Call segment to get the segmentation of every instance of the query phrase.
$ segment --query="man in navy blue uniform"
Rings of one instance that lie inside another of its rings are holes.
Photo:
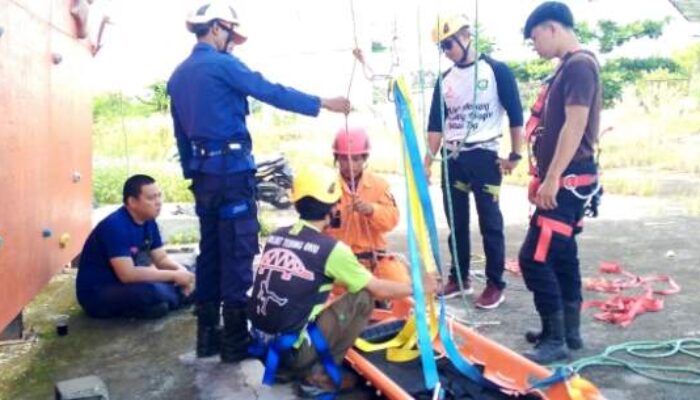
[[[161,207],[161,192],[153,178],[145,175],[134,175],[125,182],[123,190],[124,205],[101,221],[90,234],[82,250],[76,284],[78,301],[88,315],[98,318],[126,317],[155,318],[163,316],[170,310],[180,308],[186,301],[186,296],[193,290],[195,275],[166,255],[155,219],[159,215]]]
[[[486,261],[486,287],[474,304],[480,309],[493,309],[503,302],[505,254],[504,224],[499,205],[499,196],[503,173],[508,174],[514,169],[521,158],[523,115],[516,81],[508,66],[485,55],[478,55],[472,36],[470,22],[465,16],[456,15],[438,21],[433,31],[433,40],[455,65],[444,72],[435,87],[428,124],[428,152],[424,160],[426,173],[430,177],[430,166],[442,144],[451,157],[446,160],[447,170],[442,177],[443,201],[455,246],[449,246],[452,253],[452,271],[443,293],[446,298],[473,291],[469,277],[470,263],[470,193],[474,196]],[[505,116],[509,120],[511,151],[508,157],[501,159],[498,155],[503,129]],[[459,271],[463,282],[457,280]]]
[[[189,57],[178,66],[168,83],[174,129],[185,179],[191,179],[201,231],[200,252],[197,262],[196,304],[198,320],[197,339],[197,355],[202,358],[220,353],[222,362],[236,362],[246,358],[250,338],[247,328],[246,308],[247,300],[246,294],[252,283],[252,263],[254,255],[259,253],[257,209],[255,201],[255,164],[252,152],[252,140],[246,125],[246,117],[249,112],[248,96],[285,110],[316,117],[322,107],[334,112],[349,113],[350,103],[343,97],[326,99],[304,93],[266,80],[260,73],[250,70],[232,51],[234,46],[245,42],[237,14],[226,2],[210,1],[195,9],[186,22],[188,29],[196,35],[198,41]],[[222,302],[224,326],[222,333],[219,324]]]

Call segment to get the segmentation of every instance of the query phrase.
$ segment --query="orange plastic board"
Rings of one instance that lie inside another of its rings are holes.
[[[70,0],[30,1],[0,0],[0,25],[5,30],[0,39],[0,173],[0,184],[3,193],[0,209],[0,331],[9,323],[59,269],[77,254],[90,228],[91,208],[91,97],[86,73],[89,69],[91,57],[84,43],[72,36],[75,28],[69,13]],[[61,54],[61,63],[54,64],[52,54]]]

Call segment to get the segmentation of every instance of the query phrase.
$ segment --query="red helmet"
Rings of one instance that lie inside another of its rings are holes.
[[[343,155],[347,156],[358,155],[368,155],[370,150],[370,143],[368,134],[364,128],[351,127],[347,130],[344,128],[340,128],[336,134],[333,146],[333,151],[335,155]]]

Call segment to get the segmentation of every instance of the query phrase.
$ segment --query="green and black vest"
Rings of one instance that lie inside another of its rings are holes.
[[[336,240],[304,225],[297,234],[290,233],[296,226],[280,228],[269,236],[254,277],[253,289],[248,311],[253,327],[268,334],[293,333],[300,331],[306,324],[314,306],[325,303],[330,291],[319,292],[320,286],[332,283],[332,279],[325,275],[325,267],[330,254],[337,243]]]

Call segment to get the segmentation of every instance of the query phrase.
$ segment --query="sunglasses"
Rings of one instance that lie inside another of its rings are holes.
[[[451,50],[453,46],[453,39],[451,38],[447,38],[449,39],[442,40],[440,43],[440,49],[444,52]]]

